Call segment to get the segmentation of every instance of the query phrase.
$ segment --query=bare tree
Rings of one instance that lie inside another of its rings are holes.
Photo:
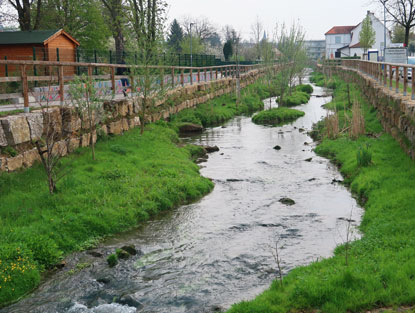
[[[185,32],[185,36],[190,34],[190,24],[192,24],[192,32],[193,36],[198,37],[204,42],[205,42],[209,39],[214,35],[216,31],[216,27],[210,22],[208,18],[204,17],[197,18],[193,18],[188,16],[185,16],[181,21],[180,25],[181,24]]]
[[[281,239],[280,236],[276,236],[274,240],[275,244],[275,245],[270,247],[272,255],[276,263],[278,272],[278,279],[280,283],[280,286],[283,287],[283,282],[282,271],[281,262],[282,262],[281,258],[280,251],[282,247],[280,244]]]
[[[89,142],[92,154],[92,159],[95,160],[95,142],[97,125],[100,121],[104,113],[103,103],[111,97],[107,93],[106,88],[96,88],[94,83],[89,76],[84,75],[76,78],[70,86],[70,94],[72,103],[74,108],[78,113],[81,118],[82,122],[88,124],[84,127],[88,129],[89,137]]]
[[[387,12],[395,23],[401,25],[405,30],[405,36],[404,43],[408,46],[410,35],[411,30],[415,25],[415,0],[377,0],[377,2],[384,6]]]
[[[52,90],[50,80],[45,97],[46,101],[42,102],[40,99],[38,102],[40,110],[31,127],[35,127],[40,128],[42,135],[34,141],[35,146],[39,155],[47,177],[49,191],[50,195],[56,192],[56,183],[66,175],[65,167],[60,164],[60,159],[67,153],[67,142],[61,139],[61,129],[62,125],[61,120],[62,117],[60,108],[51,108],[49,101]],[[37,113],[30,113],[33,116]]]
[[[42,15],[42,0],[7,0],[10,5],[16,10],[18,18],[18,22],[21,30],[23,31],[38,30]]]
[[[262,23],[258,16],[257,17],[255,23],[251,25],[251,31],[253,38],[254,43],[256,48],[257,56],[257,60],[261,59],[262,55],[261,50],[261,42],[264,30],[263,24]]]

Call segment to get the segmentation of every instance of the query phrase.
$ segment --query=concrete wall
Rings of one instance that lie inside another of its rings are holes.
[[[53,127],[58,137],[56,149],[63,156],[72,152],[80,146],[84,147],[90,145],[91,134],[96,142],[97,134],[88,133],[87,121],[81,119],[76,110],[70,107],[56,107],[49,109],[46,116],[39,110],[34,110],[30,113],[14,115],[0,118],[0,171],[12,172],[22,168],[31,167],[40,158],[34,143],[43,137],[48,127]],[[161,119],[167,120],[171,115],[179,112],[184,109],[193,107],[214,98],[235,91],[235,80],[231,78],[224,78],[216,81],[206,82],[177,88],[168,92],[165,100],[156,104],[156,108],[151,115],[146,116],[147,121],[154,122]],[[139,117],[140,107],[129,98],[116,101],[109,101],[104,103],[104,113],[96,117],[99,132],[112,135],[119,135],[132,128],[139,126],[141,122]],[[241,88],[253,83],[264,73],[260,69],[241,75]],[[18,154],[11,156],[11,151]]]

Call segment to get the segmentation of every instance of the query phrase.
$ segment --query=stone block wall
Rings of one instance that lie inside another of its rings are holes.
[[[396,93],[395,89],[391,90],[373,78],[356,70],[343,67],[337,67],[332,70],[346,81],[356,83],[361,89],[363,94],[376,109],[381,122],[385,130],[395,138],[406,153],[413,159],[415,159],[415,101],[411,100],[411,96],[405,96],[401,93]]]
[[[88,121],[80,116],[73,107],[55,107],[49,109],[45,114],[39,109],[31,112],[8,116],[0,118],[0,171],[12,172],[24,167],[30,167],[37,161],[41,160],[34,143],[43,137],[52,128],[58,139],[56,145],[56,152],[64,156],[80,147],[89,146],[91,135],[94,143],[97,139],[97,134],[88,134]],[[165,99],[156,103],[154,112],[146,116],[147,121],[154,122],[162,119],[167,120],[171,115],[179,112],[184,109],[194,107],[211,99],[234,91],[235,85],[235,80],[231,78],[224,78],[219,80],[180,87],[168,91]],[[138,116],[140,109],[137,103],[129,98],[104,102],[102,114],[93,117],[97,123],[99,131],[111,135],[119,135],[132,128],[140,126],[141,122]],[[254,83],[263,73],[260,69],[241,75],[240,84],[242,88]],[[170,97],[183,102],[166,104]]]

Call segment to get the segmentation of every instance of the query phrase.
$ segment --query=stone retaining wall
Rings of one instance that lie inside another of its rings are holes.
[[[34,143],[43,137],[49,128],[53,128],[59,139],[56,145],[56,151],[63,156],[72,152],[79,147],[84,147],[90,144],[91,135],[87,130],[88,121],[82,120],[76,110],[70,107],[55,107],[48,110],[46,115],[40,110],[34,110],[30,113],[24,113],[0,118],[0,171],[12,172],[24,167],[30,167],[37,161],[41,160]],[[214,98],[235,91],[235,80],[231,78],[224,78],[216,81],[206,82],[177,88],[168,92],[165,100],[157,102],[155,111],[145,117],[149,123],[162,119],[167,120],[171,115],[179,112],[184,109],[193,107]],[[94,117],[98,124],[98,131],[110,135],[119,135],[132,128],[139,126],[141,122],[138,116],[140,108],[129,98],[120,100],[104,102],[104,113]],[[253,83],[263,74],[261,70],[257,70],[241,75],[241,88]],[[94,143],[97,139],[97,133],[92,134]]]
[[[380,84],[374,79],[356,70],[343,67],[335,67],[332,72],[338,75],[346,81],[355,83],[361,88],[363,93],[368,100],[378,111],[378,115],[385,130],[395,138],[406,153],[413,159],[415,159],[415,101],[409,96],[404,96]]]

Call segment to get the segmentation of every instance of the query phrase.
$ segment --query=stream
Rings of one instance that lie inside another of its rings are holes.
[[[186,142],[203,145],[217,145],[221,151],[210,154],[207,162],[201,164],[201,174],[214,180],[215,189],[197,203],[183,206],[160,215],[131,232],[122,234],[108,240],[92,251],[77,252],[67,257],[65,267],[46,278],[39,288],[28,297],[15,304],[0,310],[1,313],[21,312],[52,313],[119,313],[148,312],[162,313],[197,312],[219,312],[228,308],[235,302],[251,299],[269,287],[278,274],[273,252],[277,241],[284,275],[292,269],[332,255],[334,248],[345,241],[348,219],[355,226],[359,225],[362,211],[348,190],[336,181],[343,180],[336,167],[313,152],[315,145],[306,132],[327,113],[322,106],[331,99],[322,88],[314,86],[314,92],[308,104],[299,106],[306,114],[290,125],[271,127],[254,125],[249,117],[237,117],[221,126],[207,129],[200,135],[184,138]],[[133,245],[139,250],[138,254],[126,260],[121,260],[115,268],[108,268],[106,257],[123,245]],[[278,201],[285,196],[295,200],[295,205],[286,205]],[[280,151],[272,149],[277,145],[282,146]],[[263,102],[269,106],[269,98]]]

